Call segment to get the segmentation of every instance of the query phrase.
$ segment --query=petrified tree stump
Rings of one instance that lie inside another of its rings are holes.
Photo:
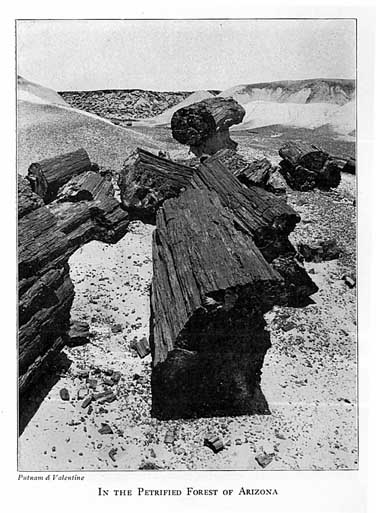
[[[216,97],[201,101],[180,109],[175,112],[171,120],[171,127],[173,137],[182,144],[189,145],[191,150],[195,155],[200,156],[204,154],[214,154],[220,149],[225,148],[236,149],[237,143],[230,138],[229,131],[229,127],[235,124],[240,124],[245,115],[245,109],[233,99],[229,98]]]

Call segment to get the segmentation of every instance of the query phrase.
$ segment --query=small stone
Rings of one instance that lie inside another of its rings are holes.
[[[84,400],[81,405],[82,408],[86,408],[92,401],[92,395],[88,395]],[[88,412],[89,414],[89,411]]]
[[[110,403],[116,400],[116,396],[112,391],[98,401],[100,404],[107,403],[105,402]]]
[[[204,439],[204,446],[206,446],[211,449],[214,453],[217,453],[224,449],[224,445],[222,439],[217,436],[214,435]]]
[[[87,370],[81,370],[77,375],[77,377],[81,379],[85,379],[89,377],[89,371]]]
[[[66,388],[62,388],[60,391],[60,395],[61,399],[65,401],[69,401],[70,397],[69,392]]]
[[[113,332],[114,334],[122,332],[123,328],[121,324],[116,324],[111,327],[112,334]]]
[[[110,459],[111,457],[111,460],[115,462],[116,460],[117,449],[116,448],[112,448],[111,450],[110,448],[109,454],[108,452]]]
[[[272,462],[273,458],[272,456],[267,454],[261,453],[262,454],[258,454],[255,458],[258,464],[263,468],[264,468]]]
[[[121,372],[117,371],[115,371],[112,375],[111,377],[112,381],[115,385],[118,383],[119,383],[121,376]]]
[[[174,443],[176,434],[174,429],[168,429],[165,435],[164,442],[166,444],[172,444]]]
[[[101,428],[98,430],[100,434],[104,435],[107,434],[113,434],[113,430],[112,429],[109,425],[105,423],[101,423]]]
[[[347,286],[350,288],[354,288],[356,284],[356,282],[355,278],[348,275],[346,275],[342,277],[342,278]]]

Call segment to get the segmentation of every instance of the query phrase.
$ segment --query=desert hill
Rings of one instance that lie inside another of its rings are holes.
[[[220,96],[226,97],[230,96],[242,104],[246,104],[252,101],[264,101],[282,103],[307,104],[310,103],[328,103],[332,104],[343,105],[355,98],[355,80],[335,79],[309,79],[305,80],[281,81],[262,83],[239,85],[232,87],[221,92]]]
[[[82,147],[86,149],[92,161],[102,166],[112,168],[121,166],[127,154],[139,146],[151,149],[157,148],[151,139],[130,129],[123,128],[116,126],[109,121],[92,114],[69,107],[61,97],[54,91],[30,82],[19,76],[17,91],[18,103],[17,107],[18,141],[18,172],[25,175],[29,165],[33,162]]]
[[[355,80],[341,80],[315,79],[309,80],[276,82],[244,85],[235,86],[220,93],[222,97],[232,97],[244,106],[246,114],[242,124],[233,127],[234,130],[249,129],[277,124],[285,126],[307,128],[311,129],[326,126],[338,134],[347,135],[355,130]]]

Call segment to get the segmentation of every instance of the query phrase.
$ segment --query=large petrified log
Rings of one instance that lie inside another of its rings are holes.
[[[195,169],[140,150],[124,166],[120,187],[124,205],[129,211],[158,225],[153,240],[153,260],[154,272],[151,299],[151,343],[153,351],[152,389],[153,393],[153,414],[161,418],[182,417],[228,413],[264,413],[269,410],[259,388],[260,372],[265,352],[269,346],[268,334],[264,330],[263,313],[274,304],[306,304],[308,296],[318,289],[295,259],[295,250],[288,240],[288,235],[300,218],[283,200],[257,187],[246,188],[226,168],[217,155],[207,158]]]
[[[68,182],[71,178],[91,169],[91,162],[87,153],[82,147],[76,151],[60,155],[31,164],[28,170],[27,178],[31,183],[32,191],[36,193],[47,203],[56,198],[57,191],[60,187]]]
[[[341,179],[341,169],[336,160],[331,158],[329,154],[316,146],[301,142],[289,141],[280,148],[279,153],[283,160],[280,162],[281,172],[288,184],[294,189],[305,191],[311,190],[316,187],[325,189],[338,186]]]
[[[189,145],[191,150],[195,155],[212,154],[223,148],[227,148],[236,149],[237,143],[230,138],[229,131],[229,127],[242,121],[245,115],[245,109],[232,98],[227,98],[215,97],[198,102],[178,110],[173,115],[171,121],[172,136],[182,144]]]
[[[151,303],[151,343],[153,358],[152,389],[152,414],[159,418],[171,418],[231,414],[268,413],[268,408],[259,386],[264,355],[270,345],[263,314],[278,302],[283,290],[283,279],[266,261],[250,237],[235,228],[233,214],[223,206],[218,195],[214,192],[189,189],[178,197],[166,200],[157,213],[157,227],[153,239],[153,273]]]
[[[217,192],[224,207],[229,208],[234,214],[237,226],[254,237],[256,245],[260,248],[265,258],[270,261],[284,253],[295,253],[294,249],[288,240],[288,236],[300,218],[286,202],[272,194],[258,187],[244,187],[239,181],[225,166],[222,161],[220,152],[204,160],[197,169],[159,157],[139,148],[136,154],[126,161],[119,182],[123,206],[131,215],[137,216],[155,225],[156,212],[165,199],[178,196],[182,191],[190,187],[202,190],[206,189]]]
[[[139,148],[130,160],[128,159],[121,175],[120,185],[123,205],[130,213],[155,225],[158,207],[167,199],[178,196],[181,192],[190,188],[215,192],[219,197],[223,208],[227,208],[233,214],[235,226],[250,236],[268,262],[272,262],[282,256],[291,256],[285,264],[279,266],[279,272],[285,280],[287,293],[291,305],[306,304],[308,296],[316,292],[317,288],[305,271],[295,259],[296,251],[290,242],[288,236],[300,218],[286,202],[272,194],[257,187],[244,187],[223,164],[220,152],[201,163],[198,168],[192,168],[154,155]],[[143,190],[141,197],[137,191]]]
[[[83,174],[81,183],[83,190],[88,191],[88,182],[96,185],[90,189],[92,198],[74,202],[66,201],[62,202],[56,201],[45,205],[40,196],[32,192],[29,181],[21,177],[18,178],[18,210],[19,216],[18,233],[19,283],[19,390],[21,397],[25,392],[40,375],[48,361],[66,344],[70,323],[70,311],[74,295],[74,288],[69,275],[68,258],[83,244],[93,239],[108,242],[115,242],[125,235],[129,221],[128,215],[111,195],[112,185],[99,175],[95,177],[86,174],[86,180]],[[75,182],[77,194],[77,180],[73,179],[71,191]]]

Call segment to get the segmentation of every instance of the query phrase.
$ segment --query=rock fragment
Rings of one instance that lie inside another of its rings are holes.
[[[223,440],[219,437],[215,435],[208,437],[204,439],[204,446],[208,447],[209,448],[215,453],[217,453],[224,449],[224,447]]]
[[[273,460],[273,456],[268,454],[263,453],[259,453],[255,458],[258,464],[263,468],[264,468],[269,465],[272,461]]]
[[[112,429],[109,425],[105,423],[101,423],[101,427],[98,431],[99,433],[103,435],[108,434],[113,434],[113,430]]]
[[[70,397],[69,392],[66,388],[62,388],[59,393],[60,393],[60,396],[63,401],[69,401]]]

